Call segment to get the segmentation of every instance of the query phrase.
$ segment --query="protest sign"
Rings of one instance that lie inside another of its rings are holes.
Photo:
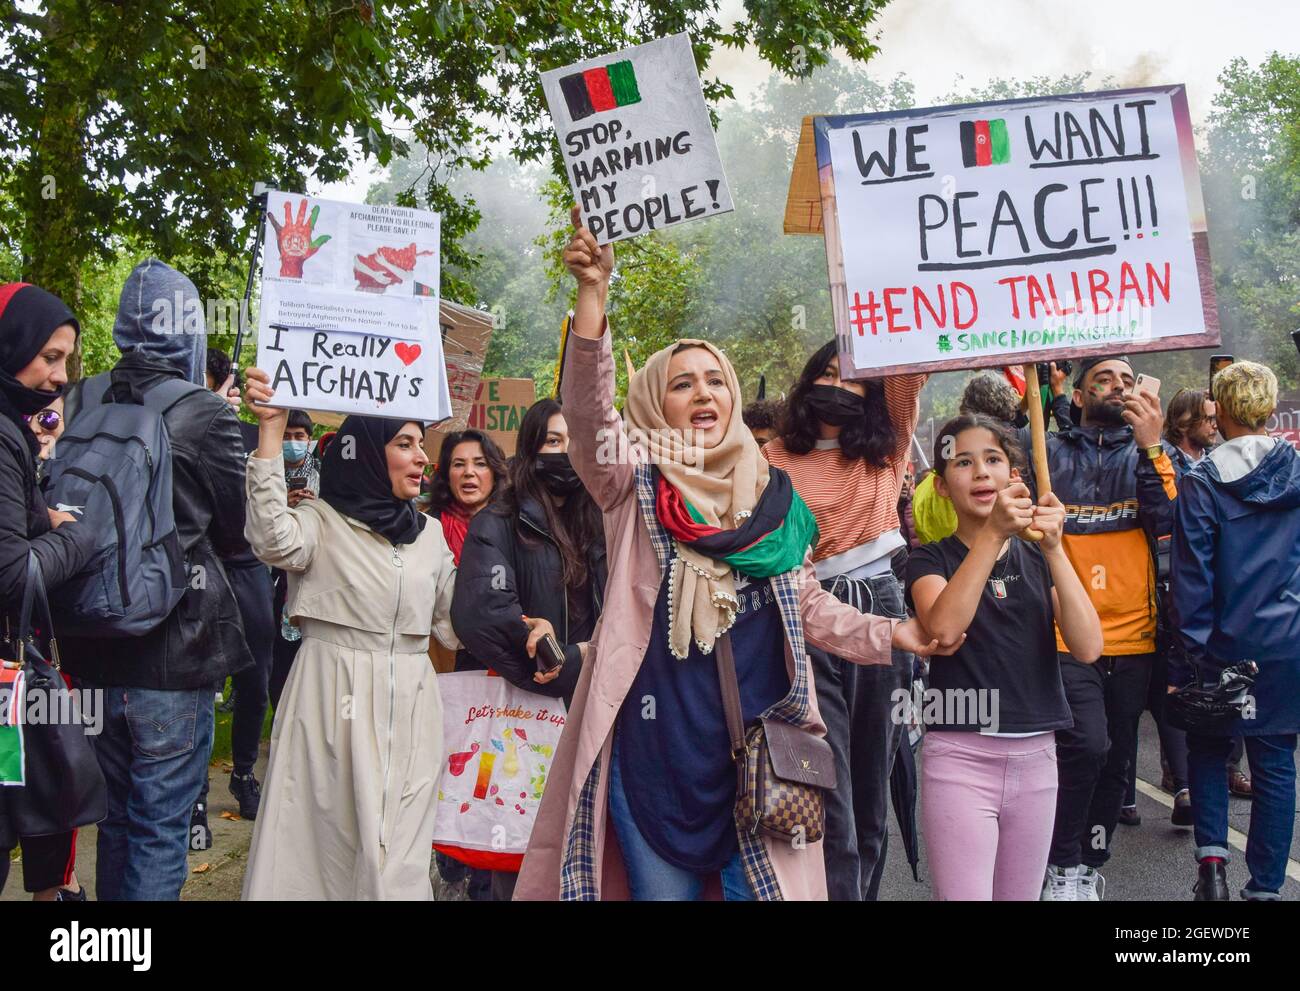
[[[1300,393],[1279,396],[1277,408],[1265,424],[1269,434],[1290,443],[1300,453]]]
[[[259,312],[258,365],[271,375],[277,406],[430,421],[447,418],[451,412],[438,323],[439,215],[401,207],[357,205],[274,191],[268,194],[267,222],[275,236],[267,238]]]
[[[455,430],[470,428],[483,431],[498,445],[508,458],[515,454],[519,427],[524,415],[535,400],[535,386],[532,379],[479,378],[463,424],[456,428],[445,423],[427,433],[426,449],[433,460],[438,458],[443,438]]]
[[[499,677],[479,670],[438,675],[438,686],[443,706],[444,761],[439,776],[433,841],[435,848],[475,867],[517,871],[528,843],[554,754],[566,721],[565,702],[526,691]]]
[[[843,374],[852,377],[1022,364],[1081,354],[1170,350],[1218,345],[1219,330],[1201,192],[1185,91],[1178,85],[1097,93],[814,119],[815,148],[834,317]]]
[[[595,59],[542,73],[543,88],[559,140],[575,201],[581,208],[584,224],[602,245],[652,230],[734,209],[701,87],[688,34],[680,33]]]

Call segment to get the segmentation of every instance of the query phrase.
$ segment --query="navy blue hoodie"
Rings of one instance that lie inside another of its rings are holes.
[[[1199,664],[1202,674],[1216,678],[1218,669],[1241,660],[1254,659],[1261,668],[1254,691],[1256,718],[1241,720],[1241,733],[1253,736],[1300,733],[1300,458],[1289,444],[1281,440],[1243,477],[1225,483],[1211,457],[1203,458],[1180,479],[1173,538],[1171,568],[1171,605],[1175,631],[1190,658]],[[1178,685],[1191,680],[1192,672],[1182,661],[1171,662],[1171,680]]]

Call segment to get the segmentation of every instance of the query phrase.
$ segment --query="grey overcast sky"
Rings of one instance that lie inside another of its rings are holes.
[[[880,80],[905,72],[916,85],[918,100],[927,104],[954,87],[959,75],[969,87],[1000,77],[1018,78],[1092,71],[1097,79],[1110,75],[1118,86],[1186,83],[1193,120],[1200,124],[1209,111],[1219,73],[1231,58],[1240,56],[1257,65],[1273,49],[1292,53],[1300,47],[1300,3],[1295,0],[1218,0],[1083,0],[892,0],[874,24],[881,53],[868,64]],[[751,100],[771,69],[751,50],[715,52],[709,71],[730,81],[742,103]],[[332,184],[320,194],[352,201],[361,200],[377,171],[365,166],[357,168],[348,182]],[[723,23],[743,17],[743,0],[721,0]]]

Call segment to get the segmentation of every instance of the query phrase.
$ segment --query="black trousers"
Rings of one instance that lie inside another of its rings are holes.
[[[1188,748],[1185,732],[1169,722],[1165,714],[1168,685],[1168,669],[1167,654],[1159,652],[1153,659],[1145,709],[1150,712],[1157,727],[1161,749],[1173,780],[1175,793],[1188,788]],[[1139,736],[1135,733],[1133,738],[1124,807],[1133,807],[1136,803],[1136,768]]]
[[[892,717],[898,706],[897,691],[910,692],[913,654],[895,649],[891,665],[859,665],[810,647],[818,706],[836,761],[837,789],[825,792],[826,820],[823,851],[829,900],[849,901],[876,900],[886,851],[890,774],[903,734],[903,724]],[[824,588],[862,612],[897,618],[906,617],[901,585],[891,572],[862,582],[838,578],[822,582]]]
[[[1074,727],[1056,732],[1059,781],[1056,814],[1049,863],[1067,869],[1081,864],[1098,869],[1109,859],[1111,841],[1124,797],[1140,716],[1146,704],[1153,654],[1119,656],[1105,655],[1093,664],[1084,664],[1063,653],[1059,655],[1063,685],[1074,720]]]
[[[49,835],[20,837],[25,892],[35,893],[68,884],[75,865],[76,830],[69,832]],[[0,849],[0,893],[4,890],[10,868],[11,849]]]
[[[274,593],[269,572],[265,565],[259,562],[251,566],[226,566],[243,624],[246,642],[256,663],[231,678],[235,696],[231,730],[232,759],[235,773],[241,775],[251,773],[257,760],[259,743],[268,705],[268,686],[273,660],[273,642],[277,634],[272,612]]]

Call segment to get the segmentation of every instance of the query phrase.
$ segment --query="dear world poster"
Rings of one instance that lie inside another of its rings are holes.
[[[1218,345],[1219,331],[1204,210],[1185,90],[1177,85],[1055,97],[815,119],[815,133],[833,311],[842,364],[853,377],[1017,364],[1091,353],[1155,351]]]
[[[734,209],[687,33],[679,33],[599,58],[542,73],[542,84],[559,140],[575,203],[580,206],[584,223],[600,245]]]
[[[451,415],[439,322],[439,215],[403,207],[352,204],[275,191],[268,195],[266,245],[259,310],[258,365],[270,374],[278,406],[434,422]]]

